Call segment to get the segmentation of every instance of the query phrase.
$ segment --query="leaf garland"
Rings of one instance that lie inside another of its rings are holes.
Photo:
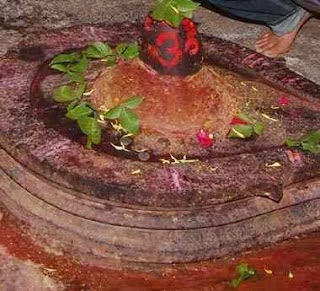
[[[121,43],[114,49],[107,45],[101,42],[95,42],[80,52],[75,52],[68,54],[60,54],[55,56],[49,64],[50,68],[62,73],[66,74],[72,83],[67,85],[63,85],[54,89],[53,98],[57,103],[68,103],[66,117],[77,122],[80,129],[87,137],[86,148],[92,149],[92,144],[99,145],[102,139],[101,135],[102,129],[101,123],[105,121],[100,119],[101,115],[111,120],[117,119],[122,129],[132,134],[138,133],[140,125],[139,119],[137,115],[133,110],[139,106],[143,101],[143,97],[137,96],[130,98],[123,103],[111,109],[107,113],[96,111],[89,103],[82,100],[83,95],[84,96],[87,84],[84,75],[92,59],[100,59],[105,62],[109,66],[115,65],[119,60],[131,60],[139,56],[139,47],[136,42],[129,44]]]
[[[187,18],[191,19],[193,16],[193,12],[199,8],[200,4],[195,2],[191,0],[163,0],[154,8],[151,14],[152,18],[159,21],[166,21],[170,25],[174,27],[178,27],[183,19]]]

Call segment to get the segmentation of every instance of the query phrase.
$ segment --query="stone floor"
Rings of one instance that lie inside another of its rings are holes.
[[[79,0],[71,1],[36,1],[32,0],[20,1],[0,0],[0,53],[0,57],[5,55],[8,50],[18,44],[29,33],[43,29],[57,28],[85,23],[101,23],[105,21],[119,21],[139,18],[149,10],[152,1],[119,1],[126,4],[116,5],[117,1],[101,0],[95,0],[93,4],[83,10],[83,1]],[[7,247],[16,242],[14,240],[8,243],[9,238],[4,246],[0,240],[0,290],[14,290],[18,291],[27,290],[93,290],[88,287],[83,287],[71,288],[65,288],[58,279],[54,280],[44,274],[44,268],[28,260],[28,256],[23,259],[18,259],[13,252],[7,252]],[[320,84],[320,32],[320,20],[312,19],[304,26],[291,51],[285,57],[288,67],[319,84]],[[224,17],[206,9],[201,9],[197,16],[201,24],[201,32],[227,39],[252,48],[255,40],[265,29],[263,26],[245,23]],[[310,268],[302,269],[306,272],[314,272],[318,275],[320,268],[320,262],[315,260]],[[215,285],[209,284],[201,290],[224,290],[225,285],[218,283]],[[308,290],[301,285],[285,285],[278,286],[286,286],[290,289],[272,289],[275,290]],[[103,287],[98,290],[139,290],[138,286],[131,288],[127,286],[126,288],[116,287],[112,289]],[[319,279],[308,286],[313,286],[311,290],[319,290],[320,283]],[[247,290],[267,290],[269,282],[260,286],[267,289],[257,289],[251,284]],[[0,209],[0,224],[4,228],[3,215],[4,211]],[[161,288],[157,290],[178,290],[167,287]],[[141,290],[155,290],[145,287]],[[317,236],[315,242],[319,242],[319,236]],[[272,256],[276,259],[276,250]],[[284,280],[288,280],[287,276],[283,276]],[[119,286],[124,286],[119,281]],[[294,263],[290,261],[289,266]]]

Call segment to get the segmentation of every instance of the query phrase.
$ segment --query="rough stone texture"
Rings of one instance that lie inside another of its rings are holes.
[[[42,291],[60,291],[64,290],[63,284],[54,281],[54,280],[47,276],[42,273],[38,266],[29,261],[24,262],[17,259],[9,255],[4,248],[0,244],[0,291],[8,291],[12,290],[17,291],[33,290]]]
[[[5,26],[12,27],[31,27],[54,28],[70,26],[79,24],[90,23],[117,22],[121,21],[138,19],[147,13],[154,1],[142,0],[131,0],[127,1],[107,0],[93,0],[89,1],[75,0],[71,1],[59,0],[54,1],[32,0],[0,0],[0,20]]]

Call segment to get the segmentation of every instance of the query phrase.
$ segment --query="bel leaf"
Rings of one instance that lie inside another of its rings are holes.
[[[70,102],[76,99],[76,96],[73,91],[71,87],[67,85],[65,85],[55,89],[53,93],[53,99],[57,102],[61,103],[66,102]]]
[[[77,83],[83,83],[85,82],[85,78],[84,77],[81,73],[69,71],[67,73],[68,78],[72,81],[76,82]]]
[[[117,62],[117,57],[114,55],[109,55],[111,56],[107,56],[101,60],[101,61],[105,62],[107,66],[112,66],[116,64]]]
[[[115,49],[119,56],[122,58],[126,60],[130,60],[135,58],[139,56],[139,47],[137,43],[136,42],[131,44],[124,43],[120,43]]]
[[[289,146],[290,147],[299,147],[301,142],[298,140],[290,139],[286,139],[285,144]]]
[[[64,64],[54,64],[50,66],[52,67],[51,68],[55,70],[60,72],[67,73],[68,71],[68,66]]]
[[[154,8],[151,15],[155,20],[162,21],[166,21],[170,25],[174,27],[178,27],[184,18],[192,18],[193,12],[195,10],[199,7],[199,4],[191,0],[163,0]]]
[[[237,113],[237,117],[246,122],[250,124],[254,123],[254,122],[247,114],[243,113],[239,113],[238,115]]]
[[[127,100],[123,103],[123,106],[130,109],[134,109],[138,107],[143,101],[143,97],[139,96],[134,96],[136,97],[133,97]]]
[[[78,87],[75,92],[77,98],[80,99],[84,93],[86,88],[87,83],[85,82],[81,83],[78,86]]]
[[[80,73],[84,73],[87,69],[89,64],[89,62],[86,56],[84,55],[83,55],[79,62],[76,63],[70,66],[69,69],[74,72]]]
[[[66,115],[69,119],[76,120],[84,116],[89,116],[93,111],[87,104],[83,103],[80,104],[68,111],[68,112]]]
[[[264,130],[264,124],[261,122],[257,122],[253,125],[254,131],[258,136],[261,136],[263,134]]]
[[[68,63],[72,63],[76,62],[80,60],[81,56],[79,53],[71,53],[69,54],[62,54],[56,55],[50,63],[49,65],[52,66],[53,64]]]
[[[119,118],[119,121],[122,127],[129,133],[135,134],[138,133],[139,129],[139,119],[136,113],[135,113],[130,109],[124,108]]]
[[[237,288],[242,282],[251,278],[255,276],[257,272],[256,271],[255,269],[251,267],[247,264],[240,264],[238,265],[237,265],[236,269],[239,276],[238,278],[232,280],[231,283],[232,287]]]
[[[191,0],[175,0],[176,5],[177,9],[181,12],[191,12],[199,8],[200,4],[195,2]]]
[[[92,117],[85,116],[81,116],[77,121],[80,128],[82,132],[88,136],[88,140],[94,144],[96,144],[96,145],[101,143],[101,127],[96,118]]]
[[[308,151],[314,154],[319,154],[320,152],[320,128],[319,130],[315,130],[308,133],[302,136],[301,138],[297,139],[287,139],[284,143],[290,147],[301,147],[304,151]]]
[[[101,42],[96,42],[92,44],[84,51],[85,55],[89,58],[93,58],[100,59],[107,57],[106,56],[114,55],[113,54],[111,47]]]
[[[109,111],[105,113],[105,118],[112,120],[117,119],[119,118],[122,112],[123,108],[122,106],[117,106],[113,108],[109,110]]]
[[[254,130],[252,125],[242,125],[238,124],[240,125],[233,125],[231,129],[228,136],[230,138],[239,138],[244,139],[248,138],[252,136]]]

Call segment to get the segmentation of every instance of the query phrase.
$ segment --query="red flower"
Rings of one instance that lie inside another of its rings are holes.
[[[238,117],[234,117],[231,122],[230,124],[233,125],[248,125],[249,123]]]
[[[278,104],[281,106],[287,106],[289,103],[289,99],[286,95],[282,95],[282,97],[281,95],[278,101]]]
[[[199,133],[197,135],[198,140],[202,148],[207,148],[213,145],[214,141],[212,137],[204,130],[201,129]]]

